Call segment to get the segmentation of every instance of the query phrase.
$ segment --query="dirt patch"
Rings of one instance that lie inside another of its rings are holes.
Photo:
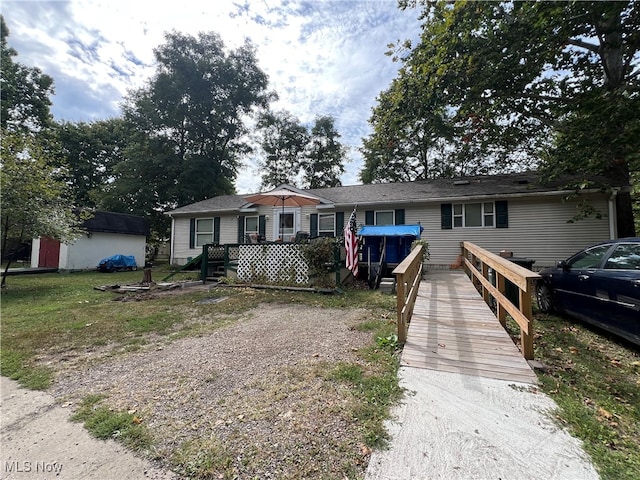
[[[370,452],[356,440],[360,436],[353,420],[353,398],[344,392],[345,384],[331,380],[330,372],[338,363],[362,363],[357,350],[371,342],[371,334],[352,328],[367,318],[368,311],[360,309],[331,309],[294,305],[268,304],[252,310],[237,322],[206,335],[181,339],[169,344],[158,344],[139,352],[129,353],[60,371],[52,390],[56,397],[75,403],[90,393],[107,395],[107,404],[114,409],[134,411],[149,428],[155,439],[155,450],[151,455],[181,466],[181,475],[205,478],[356,478],[363,476]]]

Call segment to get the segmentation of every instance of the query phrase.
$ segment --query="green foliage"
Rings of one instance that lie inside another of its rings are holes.
[[[328,374],[328,378],[335,381],[346,383],[352,386],[354,394],[358,401],[353,407],[353,415],[363,426],[363,432],[367,446],[373,448],[384,448],[387,444],[389,437],[383,422],[389,418],[390,408],[402,395],[403,391],[398,382],[397,371],[399,362],[396,356],[397,352],[397,337],[394,332],[395,324],[388,322],[383,316],[377,320],[365,321],[359,329],[369,331],[373,328],[373,336],[375,343],[361,351],[361,355],[364,360],[378,367],[373,371],[365,369],[360,363],[338,363]]]
[[[315,277],[319,286],[327,286],[325,287],[335,286],[335,279],[328,276],[328,272],[334,272],[335,268],[335,258],[337,245],[337,239],[328,237],[319,237],[306,244],[302,244],[301,248],[309,270],[309,277]]]
[[[397,334],[390,334],[382,338],[381,336],[376,338],[376,343],[379,347],[393,351],[399,349],[398,338]]]
[[[302,164],[304,186],[311,189],[341,186],[340,175],[344,173],[344,161],[348,150],[339,141],[340,135],[335,127],[335,119],[330,116],[320,116],[315,118],[315,123],[311,130],[310,142],[307,148]]]
[[[420,245],[423,247],[422,256],[422,263],[424,263],[428,260],[430,259],[429,242],[428,244],[427,240],[421,239],[417,239],[419,240],[414,240],[411,245],[411,250],[413,250],[416,246]]]
[[[86,429],[95,437],[103,440],[112,439],[116,440],[136,451],[144,450],[150,447],[153,442],[152,438],[146,427],[142,424],[142,420],[133,413],[114,411],[108,407],[99,404],[103,397],[96,395],[90,395],[84,399],[78,411],[71,417],[72,421],[83,422]]]
[[[242,139],[247,130],[243,120],[257,109],[265,108],[272,95],[267,92],[267,77],[257,64],[254,50],[248,43],[235,50],[227,51],[221,37],[214,33],[200,33],[196,37],[175,32],[165,34],[165,43],[154,50],[157,65],[155,74],[146,86],[131,93],[126,100],[124,107],[125,119],[133,125],[139,136],[126,153],[126,161],[119,164],[117,170],[118,198],[136,201],[139,206],[149,205],[149,211],[164,210],[219,195],[233,193],[233,182],[236,176],[240,157],[249,151],[249,145]]]
[[[33,365],[31,360],[28,355],[23,352],[13,350],[4,346],[0,352],[0,374],[14,380],[18,380],[22,386],[34,390],[46,390],[51,384],[53,380],[53,372],[51,368],[42,366]]]
[[[282,184],[287,184],[298,187],[298,179],[302,166],[302,160],[310,138],[306,127],[300,124],[299,120],[285,111],[274,112],[268,111],[260,117],[257,126],[261,133],[261,146],[266,158],[261,164],[262,178],[262,189],[274,188]]]
[[[103,210],[147,216],[149,212],[140,210],[130,205],[124,206],[112,201],[109,194],[113,187],[112,183],[115,178],[114,167],[124,160],[124,152],[131,135],[123,119],[116,119],[87,123],[61,122],[54,127],[56,137],[60,147],[61,165],[66,165],[68,170],[67,179],[73,190],[75,204],[87,208],[97,208]]]
[[[424,23],[420,41],[411,51],[394,50],[403,65],[389,89],[381,94],[370,120],[374,132],[364,143],[365,167],[360,174],[363,181],[409,180],[442,176],[487,173],[544,166],[544,177],[570,173],[582,174],[587,179],[602,176],[613,186],[628,183],[630,174],[637,170],[640,147],[640,78],[637,74],[640,44],[637,40],[640,18],[634,1],[610,2],[432,2],[402,1],[400,8],[421,6]],[[632,232],[629,228],[631,207],[627,204],[619,224],[621,235]]]
[[[23,65],[14,61],[14,57],[19,53],[8,45],[9,29],[2,15],[0,15],[0,35],[1,93],[0,126],[4,135],[5,131],[27,133],[39,132],[48,127],[51,121],[50,108],[51,102],[49,96],[54,93],[53,84],[53,79],[36,68]]]
[[[0,192],[2,207],[1,215],[3,249],[8,238],[29,239],[41,236],[49,236],[64,241],[72,241],[78,234],[77,226],[78,218],[72,211],[72,204],[68,198],[69,190],[62,176],[65,171],[50,164],[46,148],[28,135],[16,133],[3,132],[0,145],[1,164],[0,175]]]

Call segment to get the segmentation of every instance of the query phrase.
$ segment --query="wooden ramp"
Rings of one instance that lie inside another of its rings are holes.
[[[401,360],[401,365],[532,384],[537,384],[537,377],[512,340],[468,278],[462,271],[429,271],[421,283]]]

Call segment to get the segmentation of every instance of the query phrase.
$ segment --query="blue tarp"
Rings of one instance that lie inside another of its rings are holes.
[[[130,256],[118,254],[106,258],[100,261],[98,266],[98,270],[105,272],[112,272],[120,270],[133,270],[137,269],[136,261],[134,256]]]
[[[422,225],[396,225],[374,226],[365,225],[360,228],[358,232],[358,236],[384,237],[385,236],[390,237],[407,236],[411,236],[419,238],[423,229]]]

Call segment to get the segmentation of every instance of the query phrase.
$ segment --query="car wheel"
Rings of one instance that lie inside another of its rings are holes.
[[[539,310],[544,313],[550,313],[554,311],[553,292],[551,287],[546,283],[542,282],[537,285],[536,294]]]

